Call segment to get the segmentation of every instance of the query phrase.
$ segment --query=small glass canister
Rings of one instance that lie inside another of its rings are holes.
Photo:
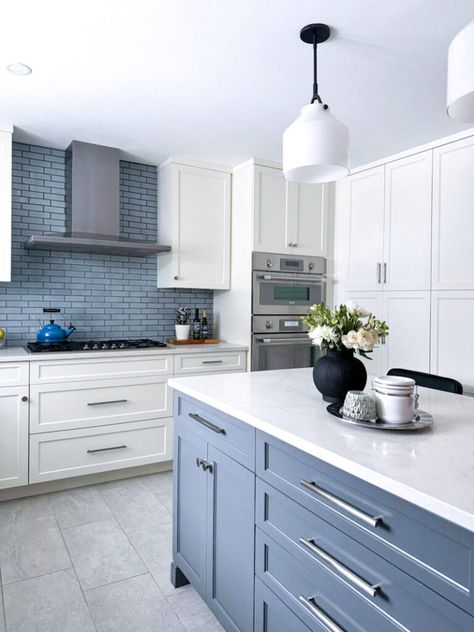
[[[376,418],[376,410],[375,401],[372,395],[363,391],[351,390],[346,395],[342,411],[343,416],[354,420],[358,420],[375,422]]]

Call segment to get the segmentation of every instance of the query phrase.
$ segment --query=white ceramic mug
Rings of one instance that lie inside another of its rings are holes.
[[[375,391],[375,398],[377,414],[378,418],[385,423],[394,424],[402,424],[411,422],[413,420],[419,397],[417,393],[397,395],[382,393]]]

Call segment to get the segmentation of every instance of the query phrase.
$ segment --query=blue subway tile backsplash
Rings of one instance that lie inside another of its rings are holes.
[[[34,339],[43,317],[42,307],[60,307],[62,312],[57,322],[72,321],[78,330],[73,334],[75,339],[144,337],[159,338],[172,337],[174,333],[174,310],[181,306],[206,308],[212,326],[213,291],[203,290],[161,290],[156,288],[157,264],[155,255],[145,258],[90,254],[25,250],[24,245],[30,234],[65,230],[65,151],[18,143],[13,143],[12,250],[12,282],[0,284],[0,327],[7,328],[7,346],[21,345]],[[121,233],[128,238],[157,242],[157,171],[155,166],[120,161],[120,209]]]

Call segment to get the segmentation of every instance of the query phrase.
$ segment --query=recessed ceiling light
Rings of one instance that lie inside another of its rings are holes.
[[[32,68],[27,65],[19,62],[15,62],[8,65],[7,66],[7,70],[13,74],[23,76],[28,75],[32,73]]]

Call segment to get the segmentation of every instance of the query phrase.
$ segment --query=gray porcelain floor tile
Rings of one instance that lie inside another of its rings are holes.
[[[16,521],[48,516],[54,515],[50,502],[49,496],[45,494],[31,497],[0,502],[0,525],[11,523]]]
[[[102,485],[98,488],[103,498],[122,527],[128,533],[134,529],[143,528],[157,529],[166,523],[171,522],[171,516],[169,512],[159,501],[154,494],[149,491],[143,482],[137,479],[130,479],[129,485],[118,485],[114,483],[110,484]]]
[[[67,547],[80,582],[84,589],[93,588],[145,573],[146,569],[126,536],[114,520],[107,520],[62,530]]]
[[[73,570],[70,569],[15,583],[5,587],[5,607],[8,632],[94,632],[94,626],[82,593]]]
[[[101,495],[95,487],[90,486],[88,487],[78,488],[59,492],[50,496],[51,504],[61,529],[109,519],[113,517],[111,512]]]
[[[170,581],[170,566],[172,558],[172,523],[166,523],[158,529],[152,529],[147,528],[135,530],[129,533],[130,540],[148,569],[152,574],[160,589],[166,596],[175,590]]]
[[[164,497],[168,497],[172,494],[173,478],[173,472],[170,471],[159,473],[146,475],[139,478],[153,494],[154,493],[160,500]]]
[[[224,629],[199,595],[193,587],[188,586],[173,590],[175,591],[167,596],[168,601],[177,615],[180,621],[188,632],[211,632],[224,631]]]
[[[54,516],[29,520],[24,520],[0,526],[0,564],[2,572],[2,583],[6,584],[72,567],[70,560]]]
[[[4,611],[3,592],[2,587],[0,582],[0,632],[5,632],[5,626]]]
[[[151,576],[147,574],[91,590],[85,592],[86,599],[98,632],[185,632],[175,613],[158,589]]]

